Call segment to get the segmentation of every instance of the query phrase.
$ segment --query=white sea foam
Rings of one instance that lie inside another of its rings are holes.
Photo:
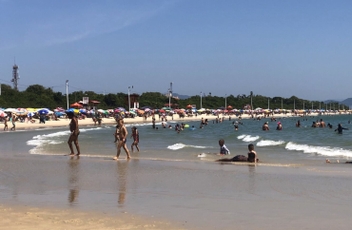
[[[325,146],[314,146],[302,144],[297,144],[292,142],[288,142],[285,148],[288,150],[301,151],[302,151],[305,153],[313,153],[326,156],[330,156],[332,157],[337,156],[352,157],[352,151],[340,148],[333,148]]]
[[[261,137],[257,136],[246,135],[242,135],[237,137],[239,139],[240,139],[245,142],[252,142],[257,140]]]
[[[274,146],[281,145],[285,143],[285,141],[279,140],[280,141],[266,140],[260,140],[256,145],[261,147],[266,146]]]
[[[190,145],[186,145],[182,143],[177,143],[172,145],[171,145],[167,147],[168,149],[173,150],[177,150],[182,149],[187,147],[188,148],[198,148],[200,149],[209,148],[208,146],[204,146]]]

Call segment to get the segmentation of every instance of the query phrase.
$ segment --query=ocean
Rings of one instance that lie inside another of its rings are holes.
[[[256,120],[252,119],[242,119],[238,131],[234,130],[233,122],[238,119],[225,117],[223,122],[216,123],[214,116],[203,116],[210,121],[207,125],[200,129],[200,116],[199,121],[187,122],[190,128],[194,125],[194,129],[186,128],[178,134],[174,129],[162,128],[160,121],[156,124],[159,129],[152,129],[151,123],[126,124],[130,135],[132,126],[136,126],[140,134],[140,152],[133,152],[131,156],[140,159],[172,161],[214,161],[220,157],[214,153],[219,153],[218,139],[223,139],[232,154],[224,157],[232,157],[236,155],[246,155],[248,143],[254,144],[259,158],[262,163],[277,164],[321,164],[327,158],[333,161],[340,160],[349,160],[352,156],[352,149],[351,142],[352,130],[344,130],[343,134],[338,134],[334,131],[340,122],[343,127],[351,128],[350,120],[352,115],[337,115],[331,116],[300,117],[278,118],[274,121],[267,119]],[[28,149],[28,154],[53,155],[64,155],[69,153],[67,142],[69,132],[67,128],[27,130],[20,132],[12,133],[11,136],[19,136],[22,140],[19,144],[24,143]],[[82,157],[100,158],[109,159],[116,155],[116,146],[113,135],[115,126],[103,126],[80,127],[81,132],[79,139]],[[331,123],[334,128],[312,128],[312,123],[322,118],[326,124]],[[270,131],[262,131],[261,127],[268,120]],[[276,124],[280,121],[284,127],[281,131],[276,130]],[[181,124],[183,121],[168,121],[167,125]],[[133,138],[129,138],[126,143],[130,147]],[[300,129],[295,126],[298,119],[301,123]],[[123,149],[120,158],[126,158]],[[205,152],[205,157],[198,156]]]

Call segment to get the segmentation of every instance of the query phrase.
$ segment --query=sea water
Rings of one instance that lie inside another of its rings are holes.
[[[224,117],[224,122],[215,122],[215,116],[203,116],[210,122],[201,129],[200,124],[201,115],[198,121],[184,122],[195,129],[186,128],[178,134],[173,127],[183,121],[168,121],[166,126],[171,125],[172,129],[162,127],[160,122],[156,124],[159,129],[153,129],[151,123],[126,124],[130,136],[132,126],[136,126],[139,132],[140,140],[140,152],[134,151],[131,156],[140,159],[175,161],[212,161],[221,158],[215,154],[219,152],[218,140],[223,138],[231,153],[229,157],[247,154],[247,145],[251,143],[255,145],[260,161],[268,163],[289,164],[296,164],[323,163],[327,157],[332,160],[338,159],[347,160],[352,158],[352,149],[351,142],[352,130],[344,130],[343,134],[338,134],[334,131],[339,123],[345,128],[352,128],[350,123],[351,115],[340,115],[336,116],[295,117],[283,118],[278,118],[274,121],[267,119],[242,119],[238,130],[234,129],[233,123],[237,118]],[[29,154],[56,155],[64,155],[70,153],[67,144],[69,133],[67,128],[56,128],[54,129],[45,129],[31,130],[10,134],[14,136],[21,136],[21,142],[25,144]],[[81,155],[85,157],[100,158],[111,158],[115,156],[117,147],[114,139],[115,125],[103,125],[102,126],[80,127],[79,141],[81,149]],[[311,123],[322,118],[326,124],[331,123],[334,128],[313,128]],[[261,127],[265,121],[269,122],[270,131],[262,131]],[[283,124],[283,129],[279,131],[275,128],[279,120]],[[133,139],[129,137],[126,142],[129,149]],[[295,126],[298,119],[301,123],[300,129]],[[119,158],[125,158],[124,149]],[[198,157],[202,152],[204,157]]]

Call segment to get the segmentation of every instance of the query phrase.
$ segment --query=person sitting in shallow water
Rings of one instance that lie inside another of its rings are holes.
[[[225,142],[223,139],[220,139],[219,142],[220,149],[220,153],[218,154],[223,155],[229,155],[230,153],[229,149],[226,147]]]
[[[254,146],[253,144],[249,144],[248,147],[249,152],[247,157],[243,155],[238,155],[232,158],[225,158],[217,160],[217,162],[246,162],[255,163],[259,161],[258,157],[257,159],[257,154],[255,150],[254,151]]]

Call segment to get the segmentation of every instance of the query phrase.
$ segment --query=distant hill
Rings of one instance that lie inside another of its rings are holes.
[[[178,98],[183,100],[186,99],[190,98],[190,96],[186,95],[182,95],[175,93],[171,94],[175,97],[179,97]]]
[[[348,106],[352,106],[352,98],[347,98],[349,99],[346,99],[340,102],[341,103]]]
[[[345,105],[351,107],[352,105],[352,98],[347,98],[349,99],[341,100],[336,100],[330,99],[323,102],[326,104],[333,103],[337,103]]]

